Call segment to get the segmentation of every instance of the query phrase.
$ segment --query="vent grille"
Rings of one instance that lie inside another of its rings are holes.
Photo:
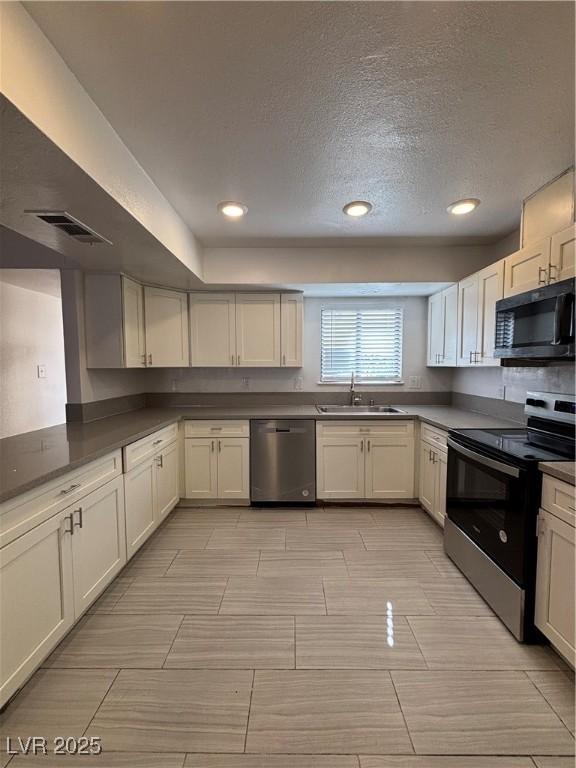
[[[26,210],[25,213],[33,215],[46,223],[51,225],[67,234],[80,242],[92,244],[100,244],[105,243],[111,245],[111,241],[99,234],[79,220],[65,211]]]

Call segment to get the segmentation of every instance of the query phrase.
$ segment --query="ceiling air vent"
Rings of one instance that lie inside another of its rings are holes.
[[[104,243],[113,244],[109,240],[99,234],[79,220],[68,213],[64,211],[26,210],[25,213],[33,215],[45,222],[64,232],[80,242],[92,244]]]

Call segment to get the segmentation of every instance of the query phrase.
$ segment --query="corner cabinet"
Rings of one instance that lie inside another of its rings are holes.
[[[575,488],[567,483],[544,474],[541,507],[539,514],[535,624],[573,667],[576,663],[575,614],[576,601],[574,575],[576,564],[576,511]]]
[[[334,421],[317,423],[317,494],[319,499],[410,499],[414,497],[414,422],[406,420],[391,420],[384,422],[342,422]]]
[[[185,497],[191,499],[217,499],[223,501],[248,501],[250,496],[249,477],[249,421],[185,421]]]
[[[146,363],[148,367],[184,367],[189,365],[189,348],[188,305],[187,294],[162,288],[144,287],[145,311]]]

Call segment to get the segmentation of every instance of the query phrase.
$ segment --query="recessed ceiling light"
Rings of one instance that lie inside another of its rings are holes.
[[[247,212],[247,206],[235,201],[225,201],[218,204],[217,208],[222,214],[228,218],[235,219],[241,219]]]
[[[475,198],[467,198],[469,199],[464,199],[451,203],[447,208],[448,212],[453,215],[464,215],[469,213],[476,209],[480,205],[480,200]]]
[[[343,212],[349,216],[356,218],[364,216],[368,214],[372,209],[371,203],[364,201],[353,201],[343,206]]]

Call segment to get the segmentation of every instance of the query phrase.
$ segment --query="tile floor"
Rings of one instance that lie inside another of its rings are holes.
[[[51,656],[0,717],[2,736],[101,736],[104,752],[100,757],[0,756],[0,766],[56,768],[76,764],[107,768],[533,768],[572,768],[574,764],[574,675],[548,647],[519,645],[443,553],[441,530],[418,508],[331,508],[310,510],[206,509],[177,508]]]

